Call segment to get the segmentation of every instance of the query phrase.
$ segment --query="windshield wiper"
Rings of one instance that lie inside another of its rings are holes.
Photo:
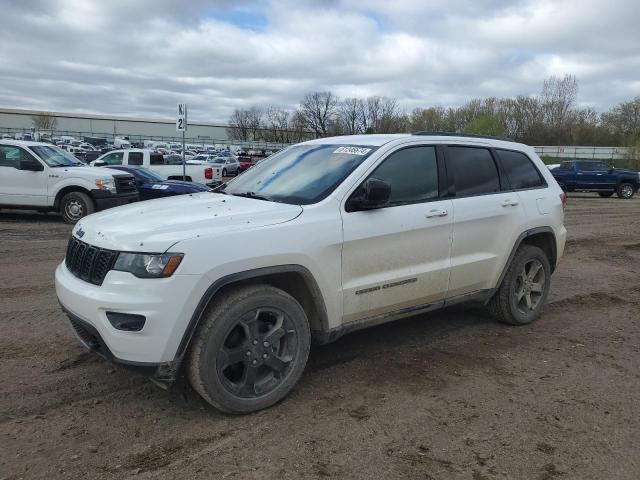
[[[231,195],[236,196],[255,199],[260,200],[268,201],[272,201],[273,200],[269,198],[264,196],[258,195],[254,192],[246,191],[248,192],[238,193],[231,193]]]

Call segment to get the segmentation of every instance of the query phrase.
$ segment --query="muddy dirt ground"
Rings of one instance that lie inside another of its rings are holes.
[[[292,395],[276,407],[253,415],[238,417],[221,415],[184,386],[166,393],[142,377],[112,365],[80,347],[57,303],[53,285],[53,269],[63,257],[70,228],[54,216],[22,213],[0,213],[0,479],[37,478],[128,478],[303,479],[307,478],[374,479],[640,479],[640,198],[629,201],[575,195],[570,197],[566,220],[569,236],[566,253],[552,280],[553,291],[543,317],[531,326],[516,328],[496,324],[478,308],[459,307],[351,334],[331,345],[313,348],[306,372]]]

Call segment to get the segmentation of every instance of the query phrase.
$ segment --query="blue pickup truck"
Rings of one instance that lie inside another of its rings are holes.
[[[594,160],[571,160],[562,162],[558,167],[551,170],[552,175],[563,189],[568,192],[576,191],[581,192],[596,192],[602,197],[611,197],[615,192],[620,199],[631,199],[640,187],[640,173],[629,170],[613,168],[602,161]]]

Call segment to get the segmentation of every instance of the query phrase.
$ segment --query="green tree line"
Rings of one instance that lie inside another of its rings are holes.
[[[575,76],[567,75],[561,78],[553,76],[545,80],[539,95],[507,98],[492,97],[472,100],[459,107],[419,107],[407,112],[400,108],[397,99],[380,96],[361,98],[340,98],[330,91],[306,93],[295,110],[288,110],[275,107],[240,109],[235,110],[228,122],[230,138],[247,141],[254,140],[289,143],[317,137],[348,134],[392,133],[422,131],[470,133],[507,137],[517,141],[532,145],[627,146],[640,155],[640,96],[620,104],[603,113],[577,105],[578,82]]]

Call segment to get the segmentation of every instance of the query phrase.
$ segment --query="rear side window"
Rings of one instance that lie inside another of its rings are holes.
[[[492,157],[488,149],[482,148],[449,146],[447,149],[446,160],[447,173],[453,180],[456,196],[467,196],[494,193],[500,191],[500,186],[498,170]]]
[[[573,170],[573,162],[568,162],[564,161],[566,162],[562,162],[558,168],[564,170]]]
[[[539,172],[533,163],[524,153],[498,149],[497,152],[504,170],[509,181],[511,188],[515,190],[541,187],[545,184]]]
[[[394,152],[381,163],[369,177],[374,178],[390,183],[391,191],[389,204],[401,204],[421,202],[438,197],[438,174],[435,147],[411,147]]]
[[[159,154],[151,154],[150,157],[150,165],[163,165],[165,164],[163,155]]]
[[[130,152],[128,158],[128,165],[139,166],[143,165],[143,153],[141,152]]]

